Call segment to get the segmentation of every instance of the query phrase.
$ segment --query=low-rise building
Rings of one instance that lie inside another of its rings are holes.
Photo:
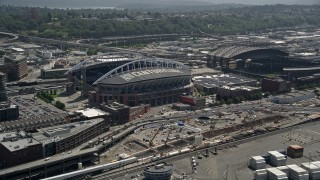
[[[313,84],[319,84],[320,82],[320,73],[316,74],[313,74],[315,75],[302,77],[297,78],[296,82],[298,86],[301,86]]]
[[[101,118],[96,119],[66,124],[47,128],[40,129],[39,132],[32,134],[33,138],[42,143],[43,147],[43,153],[45,157],[51,156],[58,153],[66,152],[72,149],[77,147],[104,132],[108,130],[105,120]]]
[[[186,104],[190,104],[188,105],[194,106],[200,108],[201,108],[205,107],[206,103],[206,99],[202,97],[186,96],[180,96],[180,102]]]
[[[242,76],[241,76],[234,74],[223,74],[221,75],[213,75],[197,76],[193,78],[194,82],[194,86],[200,91],[208,95],[212,94],[216,94],[217,92],[218,87],[227,86],[253,86],[253,87],[257,85],[257,81],[253,79]]]
[[[62,59],[57,61],[56,61],[53,68],[56,69],[62,69],[68,67],[70,63],[68,60]]]
[[[124,124],[128,122],[129,122],[130,118],[130,107],[126,105],[115,102],[109,104],[105,104],[105,103],[100,105],[100,109],[109,113],[110,113],[110,124],[114,125],[117,124]]]
[[[315,94],[312,92],[306,92],[302,93],[289,93],[289,94],[273,96],[271,99],[272,102],[278,104],[289,104],[298,103],[298,102],[307,100],[315,97]]]
[[[264,78],[261,83],[262,89],[263,92],[276,93],[283,93],[290,92],[291,90],[291,83],[283,79],[278,78],[276,79],[270,79]]]
[[[26,133],[21,131],[22,132],[15,133],[17,132],[6,133],[0,134],[0,161],[3,167],[5,168],[29,162],[43,158],[42,144],[38,141],[27,135]]]
[[[18,54],[20,55],[14,55],[4,56],[4,62],[1,62],[0,68],[3,73],[7,74],[7,77],[9,81],[19,80],[28,75],[28,69],[26,56],[22,55]]]
[[[165,163],[161,164],[158,164],[153,166],[147,167],[145,168],[143,173],[146,178],[152,180],[170,180],[173,172],[174,167],[171,163],[170,165]]]
[[[87,109],[75,111],[82,114],[84,118],[88,120],[91,119],[102,118],[106,120],[107,120],[110,115],[110,114],[99,109],[91,108],[87,108]]]
[[[64,68],[60,69],[41,69],[41,78],[44,79],[52,79],[65,78],[68,76],[65,73],[70,69],[68,68]]]
[[[232,87],[228,86],[217,87],[217,95],[221,97],[229,97],[233,98],[242,96],[243,97],[247,97],[254,94],[261,93],[261,88],[257,87],[243,86]]]
[[[15,120],[19,118],[19,107],[13,104],[6,102],[0,104],[0,122],[5,121]]]

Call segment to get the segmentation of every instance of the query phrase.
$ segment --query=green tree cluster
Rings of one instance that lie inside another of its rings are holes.
[[[109,36],[124,36],[135,35],[158,34],[185,33],[193,33],[197,34],[203,32],[213,34],[246,34],[250,32],[259,32],[268,29],[297,26],[302,25],[320,25],[320,6],[301,6],[267,5],[265,6],[257,6],[236,8],[220,11],[184,12],[182,16],[179,12],[151,12],[139,11],[135,12],[126,10],[69,10],[5,6],[0,6],[0,31],[5,31],[48,38],[66,39],[79,38],[99,38]]]
[[[36,95],[37,97],[48,103],[51,103],[54,99],[54,94],[50,92],[46,91],[40,91],[42,92],[38,92]]]
[[[66,108],[65,104],[58,100],[58,101],[55,102],[55,107],[56,107],[61,110],[65,110]]]
[[[5,50],[0,49],[0,59],[4,54],[5,56]]]
[[[262,94],[263,93],[253,93],[255,94],[250,94],[244,97],[245,96],[231,97],[221,97],[217,96],[217,102],[212,106],[216,106],[224,104],[237,104],[243,102],[241,101],[250,100],[258,100],[264,97]]]

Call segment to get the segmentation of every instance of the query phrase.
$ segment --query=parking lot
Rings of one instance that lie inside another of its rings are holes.
[[[19,107],[19,119],[17,120],[7,121],[0,123],[0,131],[2,132],[6,131],[19,130],[31,130],[37,128],[52,126],[65,123],[66,112],[62,111],[55,107],[51,104],[46,103],[39,99],[35,99],[33,95],[24,95],[22,96],[16,96],[9,99],[11,102]]]
[[[38,118],[48,116],[57,115],[65,112],[63,111],[62,111],[55,107],[51,104],[46,103],[36,98],[32,95],[26,95],[24,96],[16,96],[11,98],[10,100],[11,102],[19,107],[19,119],[23,119],[25,120]]]

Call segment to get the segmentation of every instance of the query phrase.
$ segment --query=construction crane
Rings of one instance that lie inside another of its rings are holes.
[[[168,131],[167,137],[166,138],[164,147],[166,147],[167,146],[167,142],[169,138],[169,134],[170,135],[172,131],[171,127]]]
[[[166,148],[169,137],[169,136],[171,133],[173,129],[171,128],[169,128],[167,136],[165,140],[165,142],[164,146],[163,146],[161,151],[160,154],[161,158],[164,154],[164,149]]]
[[[150,147],[154,146],[153,141],[157,135],[160,131],[161,129],[164,125],[164,123],[162,123],[152,138],[149,142],[149,147]]]

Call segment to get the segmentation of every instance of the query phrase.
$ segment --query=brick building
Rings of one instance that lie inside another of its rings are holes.
[[[74,148],[79,146],[84,143],[87,142],[93,138],[108,130],[104,119],[98,118],[100,119],[95,119],[91,120],[83,121],[67,124],[52,127],[41,129],[36,133],[32,134],[34,139],[35,139],[43,144],[43,155],[46,157],[51,156],[58,153],[66,152]]]
[[[262,79],[262,84],[261,82],[262,90],[263,92],[276,93],[283,93],[290,92],[291,90],[291,83],[285,80],[281,79],[269,79],[266,78]]]
[[[11,133],[6,133],[0,134],[0,154],[1,154],[0,158],[0,162],[1,166],[5,168],[29,162],[43,158],[43,155],[42,144],[31,137],[27,137],[25,133],[21,132],[17,133],[13,132]]]
[[[28,75],[28,68],[26,56],[22,55],[18,54],[20,55],[16,55],[4,56],[4,61],[2,62],[0,62],[0,71],[6,74],[9,81],[12,81],[19,80]]]

